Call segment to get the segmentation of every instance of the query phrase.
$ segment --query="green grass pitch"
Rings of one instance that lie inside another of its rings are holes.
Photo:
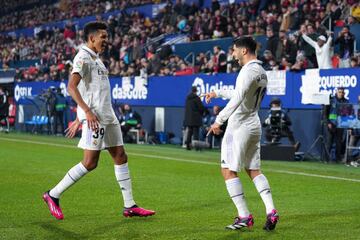
[[[140,205],[157,211],[155,216],[147,218],[125,218],[121,215],[122,201],[119,187],[115,179],[112,160],[106,151],[102,152],[98,168],[89,174],[62,195],[61,204],[65,217],[64,221],[58,221],[50,215],[48,210],[41,198],[43,192],[56,184],[70,168],[82,159],[82,151],[76,147],[77,141],[58,137],[36,136],[20,134],[0,134],[0,239],[143,239],[166,240],[171,239],[186,240],[205,239],[209,240],[246,239],[347,239],[360,239],[360,169],[337,165],[328,165],[311,162],[292,162],[262,161],[262,168],[270,183],[275,203],[280,215],[280,221],[274,233],[261,230],[265,220],[265,211],[262,201],[250,179],[242,173],[240,174],[248,205],[255,218],[255,224],[252,230],[238,231],[228,231],[223,228],[232,222],[236,214],[236,210],[228,196],[218,163],[219,151],[190,152],[178,147],[138,145],[126,145],[136,202]]]

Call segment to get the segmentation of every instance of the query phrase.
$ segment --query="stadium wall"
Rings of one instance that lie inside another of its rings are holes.
[[[139,77],[131,78],[126,77],[120,78],[111,78],[111,93],[114,105],[129,103],[143,118],[144,126],[150,133],[154,133],[155,113],[155,107],[165,107],[165,131],[174,133],[177,137],[181,137],[182,124],[184,115],[184,105],[186,96],[193,85],[197,86],[200,94],[219,88],[225,88],[230,89],[234,88],[236,74],[218,74],[216,75],[196,75],[176,77],[152,77],[145,79]],[[284,108],[289,109],[289,115],[293,122],[293,130],[297,139],[302,142],[302,151],[306,150],[321,132],[320,125],[320,105],[308,104],[303,104],[303,92],[312,91],[320,93],[332,93],[337,87],[342,86],[346,88],[346,97],[355,103],[360,91],[358,80],[360,76],[359,69],[345,69],[323,70],[313,69],[298,73],[280,71],[268,72],[269,84],[267,94],[262,102],[261,119],[264,120],[267,111],[272,97],[277,97],[282,100]],[[37,97],[50,87],[61,87],[65,96],[69,96],[66,90],[67,81],[63,82],[34,82],[16,83],[14,87],[14,97],[18,105],[24,105],[24,120],[29,120],[35,114],[44,114],[44,102]],[[215,105],[225,106],[226,100],[218,99],[206,106],[210,108]],[[74,119],[74,113],[67,114],[69,120]],[[25,129],[21,125],[17,124],[18,129]]]

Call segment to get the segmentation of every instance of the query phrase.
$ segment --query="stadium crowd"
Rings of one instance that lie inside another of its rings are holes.
[[[78,18],[104,13],[115,10],[121,10],[130,7],[154,3],[160,3],[162,0],[134,0],[110,1],[96,0],[92,1],[86,0],[87,1],[75,0],[61,0],[53,4],[39,4],[39,5],[27,10],[10,11],[18,6],[29,4],[29,1],[5,1],[5,6],[2,12],[8,14],[3,14],[0,18],[0,32],[18,29],[38,26],[42,24],[69,19]],[[41,1],[32,0],[33,4]]]
[[[179,75],[197,73],[237,72],[239,68],[232,60],[232,49],[222,49],[217,46],[210,52],[197,54],[195,62],[188,62],[167,51],[158,51],[158,43],[151,44],[153,39],[163,34],[186,34],[186,42],[227,37],[235,37],[247,35],[256,36],[267,35],[266,49],[260,57],[263,61],[266,70],[284,69],[297,71],[318,66],[319,58],[332,63],[330,67],[359,67],[360,57],[354,53],[354,36],[349,30],[348,26],[357,23],[359,19],[352,15],[353,9],[360,6],[357,1],[351,0],[307,0],[296,0],[266,1],[252,0],[236,4],[220,5],[217,0],[213,0],[210,8],[199,8],[196,4],[189,5],[180,0],[173,5],[170,0],[155,19],[144,18],[138,11],[128,15],[124,10],[118,15],[102,19],[99,14],[116,9],[122,9],[134,5],[154,2],[150,0],[126,1],[97,1],[93,4],[89,4],[85,1],[61,1],[56,5],[42,6],[37,9],[19,12],[14,17],[4,16],[0,20],[3,30],[36,25],[52,21],[97,14],[97,19],[108,22],[110,35],[108,48],[102,57],[112,76],[126,76]],[[77,31],[75,26],[69,21],[64,29],[39,29],[35,37],[21,37],[17,39],[10,36],[0,35],[0,58],[5,69],[12,62],[21,60],[40,59],[40,64],[26,69],[16,69],[16,81],[43,81],[67,79],[76,51],[82,43],[83,31]],[[312,41],[325,43],[331,37],[340,50],[333,55],[317,56],[316,47],[306,42],[304,35],[308,36]],[[332,26],[343,26],[343,30],[336,36],[324,27],[329,25],[330,20]],[[46,13],[48,10],[54,14],[39,16],[38,11]],[[19,15],[25,21],[17,21]]]

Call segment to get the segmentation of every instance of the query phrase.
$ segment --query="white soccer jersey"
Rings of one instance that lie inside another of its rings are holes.
[[[230,100],[224,109],[219,114],[216,119],[216,122],[222,125],[228,119],[228,129],[238,129],[241,125],[247,127],[252,134],[261,134],[261,124],[258,115],[258,111],[262,99],[266,91],[267,81],[266,73],[261,65],[261,61],[257,60],[252,60],[243,66],[237,78],[236,85],[234,90],[222,90],[215,91],[218,97],[226,98]]]
[[[108,77],[108,71],[98,55],[84,44],[74,58],[72,74],[77,72],[82,78],[78,86],[78,89],[84,101],[96,115],[98,117],[101,124],[115,124],[119,123],[112,107],[111,100],[111,94],[110,83]],[[84,110],[79,107],[77,109],[77,115],[80,121],[85,120],[86,116]]]

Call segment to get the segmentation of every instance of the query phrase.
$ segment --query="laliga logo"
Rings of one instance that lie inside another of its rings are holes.
[[[32,87],[21,87],[18,85],[17,84],[14,90],[15,100],[18,101],[19,101],[20,98],[24,97],[28,97],[32,96]]]
[[[204,80],[198,77],[196,77],[192,85],[197,87],[197,94],[199,95],[214,91],[223,89],[224,90],[232,90],[234,89],[234,85],[224,85],[222,81],[219,82],[214,84],[215,85],[211,85],[208,83],[204,83]]]

